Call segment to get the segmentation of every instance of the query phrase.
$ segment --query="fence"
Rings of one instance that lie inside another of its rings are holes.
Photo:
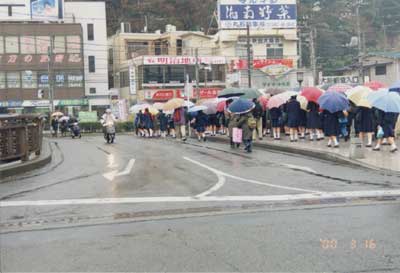
[[[39,155],[41,151],[43,135],[43,121],[39,115],[0,115],[0,163],[15,160],[27,161],[32,153]]]

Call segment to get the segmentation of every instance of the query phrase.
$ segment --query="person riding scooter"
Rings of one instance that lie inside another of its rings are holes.
[[[105,113],[102,117],[101,124],[102,122],[103,127],[104,137],[108,144],[109,143],[114,143],[115,135],[115,125],[116,119],[114,115],[112,113],[111,109],[107,109]]]

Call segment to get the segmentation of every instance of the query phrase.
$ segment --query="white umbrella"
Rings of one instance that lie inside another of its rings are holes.
[[[200,106],[195,106],[189,109],[188,112],[192,113],[193,112],[204,111],[208,109],[207,107],[203,105],[198,105]]]

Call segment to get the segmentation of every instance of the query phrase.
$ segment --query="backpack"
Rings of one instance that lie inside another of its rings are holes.
[[[181,113],[179,109],[177,111],[176,109],[173,115],[173,118],[174,122],[180,122],[181,120]]]
[[[249,128],[251,129],[255,129],[257,126],[257,120],[253,117],[249,117],[247,123]]]

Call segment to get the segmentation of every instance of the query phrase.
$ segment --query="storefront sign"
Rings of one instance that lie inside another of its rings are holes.
[[[297,13],[296,0],[219,0],[218,4],[219,26],[220,29],[243,29],[249,26],[254,29],[267,28],[297,28]]]
[[[143,64],[146,65],[195,65],[196,63],[196,58],[194,57],[180,56],[144,56],[143,59]],[[197,62],[199,63],[197,64],[226,64],[226,58],[224,57],[199,57]]]
[[[209,99],[218,97],[219,92],[223,89],[220,88],[201,88],[199,89],[200,93],[200,99]],[[185,93],[184,95],[183,90],[176,90],[177,94],[177,97],[185,98]],[[191,99],[197,99],[198,97],[197,93],[198,94],[196,89],[194,88],[193,94],[191,95]]]
[[[130,65],[129,68],[129,74],[130,90],[130,94],[132,95],[136,95],[137,91],[137,86],[136,71],[135,67],[132,65]]]
[[[19,108],[22,107],[23,103],[22,101],[8,100],[10,101],[0,101],[0,107]]]
[[[69,100],[59,100],[57,106],[84,106],[89,105],[88,99],[73,99]]]
[[[112,100],[110,105],[111,107],[112,112],[116,118],[118,118],[119,121],[127,121],[128,119],[128,104],[126,99],[123,99],[119,100]]]
[[[97,112],[83,112],[83,111],[78,113],[79,121],[82,122],[97,122],[98,120]]]
[[[26,66],[30,67],[35,66],[42,66],[43,68],[47,67],[50,59],[47,54],[2,54],[0,57],[0,67],[7,67]],[[54,67],[58,67],[71,66],[77,67],[83,63],[81,54],[56,54],[52,56],[52,63]]]
[[[259,59],[257,60],[253,60],[253,68],[256,69],[262,69],[269,66],[274,65],[281,65],[286,66],[292,69],[294,65],[294,61],[291,59]],[[247,60],[239,59],[241,60],[236,60],[231,62],[230,67],[231,65],[231,69],[238,70],[242,70],[247,69]]]

